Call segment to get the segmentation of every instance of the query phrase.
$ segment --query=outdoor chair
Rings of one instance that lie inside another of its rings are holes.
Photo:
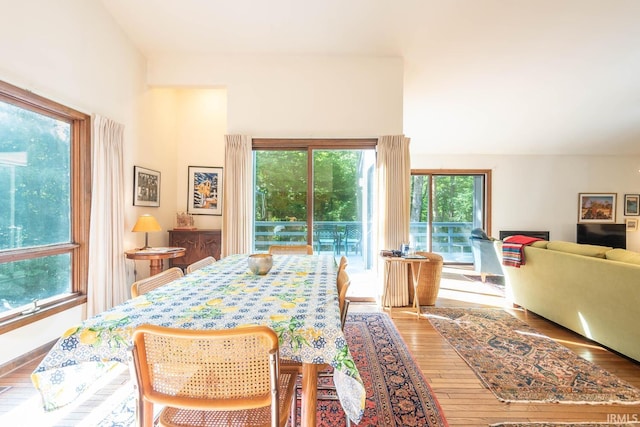
[[[277,427],[287,425],[289,414],[296,415],[291,406],[293,402],[296,377],[296,372],[279,371],[278,354],[278,337],[273,330],[265,326],[256,326],[216,330],[194,330],[162,327],[155,325],[142,325],[134,330],[130,364],[137,391],[137,415],[145,427],[152,427],[154,420],[153,405],[158,404],[164,406],[157,419],[161,426],[266,426]]]
[[[181,277],[184,275],[181,269],[177,267],[172,267],[160,273],[135,282],[131,286],[131,294],[132,298],[142,295],[165,284],[169,283]]]
[[[300,254],[313,255],[313,247],[309,245],[271,245],[269,248],[269,254]]]
[[[315,231],[315,237],[314,242],[316,247],[316,251],[321,252],[323,248],[330,248],[331,251],[335,253],[339,253],[339,236],[335,226],[318,226]]]
[[[343,238],[344,240],[344,250],[345,255],[349,255],[349,248],[356,254],[361,254],[361,244],[362,236],[361,225],[357,224],[346,225]]]
[[[211,256],[208,256],[187,266],[186,268],[186,272],[187,274],[212,264],[216,262],[215,258]]]

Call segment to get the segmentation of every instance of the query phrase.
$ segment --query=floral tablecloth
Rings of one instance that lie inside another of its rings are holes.
[[[32,381],[43,397],[45,410],[53,410],[69,403],[97,379],[117,363],[127,363],[132,330],[137,326],[145,323],[191,329],[223,329],[255,324],[271,326],[279,336],[281,357],[308,363],[329,364],[335,368],[334,379],[344,410],[354,422],[359,422],[364,410],[365,390],[341,329],[336,282],[336,263],[331,255],[274,255],[274,265],[269,274],[262,276],[254,275],[247,269],[247,255],[232,255],[175,281],[110,309],[67,330],[32,374]]]

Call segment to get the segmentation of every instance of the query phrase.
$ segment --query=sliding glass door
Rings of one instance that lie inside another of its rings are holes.
[[[255,192],[254,251],[265,252],[272,244],[308,244],[313,246],[315,253],[331,253],[337,256],[345,255],[349,258],[351,270],[360,269],[370,269],[373,263],[373,232],[375,153],[374,148],[341,148],[324,145],[295,147],[286,147],[254,148],[254,188]]]
[[[468,238],[472,229],[481,228],[488,230],[490,214],[490,171],[412,171],[411,188],[410,234],[412,246],[421,251],[435,252],[443,256],[446,263],[474,263]]]

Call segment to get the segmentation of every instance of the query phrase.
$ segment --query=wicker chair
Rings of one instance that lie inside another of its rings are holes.
[[[348,264],[348,260],[346,256],[342,255],[341,258],[339,262],[338,269],[338,273],[343,270],[345,270]]]
[[[169,328],[153,325],[142,325],[134,330],[131,357],[132,376],[136,379],[138,400],[138,414],[144,427],[150,427],[153,422],[153,404],[166,406],[157,417],[161,426],[266,426],[277,427],[286,425],[293,400],[296,376],[294,372],[279,371],[278,360],[278,338],[273,330],[265,326],[257,326],[218,330],[194,330]]]
[[[314,254],[312,245],[271,245],[269,248],[269,254],[299,254],[310,255]]]
[[[177,267],[173,267],[153,276],[134,282],[131,286],[131,296],[134,297],[144,294],[158,287],[173,281],[181,277],[184,275],[181,269]]]
[[[421,305],[434,305],[436,301],[440,286],[441,276],[443,265],[443,257],[437,254],[429,252],[416,252],[417,255],[423,256],[430,261],[421,263],[420,274],[418,281],[418,298]],[[411,302],[413,302],[413,295],[414,293],[413,286],[409,286],[409,294]]]
[[[344,306],[347,300],[346,297],[346,293],[350,285],[350,279],[348,274],[345,269],[339,271],[337,277],[338,302],[339,301],[341,320],[343,316]],[[345,319],[346,317],[346,313],[344,313]]]
[[[208,256],[204,258],[191,264],[186,267],[186,272],[187,274],[212,264],[216,262],[215,258],[211,256]]]

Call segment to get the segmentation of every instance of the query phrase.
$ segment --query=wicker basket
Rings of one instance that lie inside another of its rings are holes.
[[[437,254],[428,252],[416,252],[417,255],[423,256],[430,261],[421,263],[420,274],[418,282],[418,295],[420,306],[429,305],[434,305],[436,301],[439,290],[443,263],[443,257]],[[413,286],[408,282],[410,303],[413,304],[414,293]],[[409,272],[409,282],[411,276],[412,272]]]

